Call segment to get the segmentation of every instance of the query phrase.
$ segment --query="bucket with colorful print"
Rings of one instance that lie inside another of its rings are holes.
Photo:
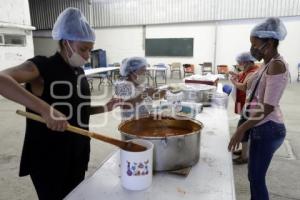
[[[153,143],[146,140],[138,139],[133,139],[132,142],[145,146],[147,149],[141,152],[134,152],[126,151],[122,149],[120,151],[121,173],[121,183],[123,187],[129,190],[143,190],[147,188],[152,184],[153,158]]]

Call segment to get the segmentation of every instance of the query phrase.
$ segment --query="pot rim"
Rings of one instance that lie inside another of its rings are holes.
[[[203,123],[197,120],[193,119],[187,119],[185,120],[189,120],[199,125],[200,127],[201,128],[197,131],[193,131],[193,132],[181,135],[165,136],[162,137],[162,136],[155,137],[151,136],[140,136],[128,133],[125,133],[119,129],[125,124],[135,120],[136,119],[131,119],[120,123],[118,127],[118,131],[122,134],[128,136],[133,136],[137,138],[149,139],[154,140],[159,140],[169,138],[177,138],[184,137],[196,134],[201,134],[201,131],[204,127]],[[145,118],[149,118],[147,117],[143,117],[139,119]]]

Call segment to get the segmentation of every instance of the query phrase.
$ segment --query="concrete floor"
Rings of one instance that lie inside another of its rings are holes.
[[[268,181],[269,191],[271,195],[271,199],[278,200],[300,200],[300,162],[299,158],[300,154],[300,109],[298,105],[300,98],[298,94],[300,90],[300,83],[293,83],[288,86],[281,103],[285,118],[288,132],[286,140],[284,144],[276,154],[271,164],[268,174]],[[15,114],[15,110],[23,107],[4,99],[0,99],[0,127],[2,127],[0,133],[0,200],[26,200],[37,199],[35,192],[29,177],[18,178],[19,163],[24,137],[25,119]],[[116,110],[113,113],[96,115],[91,118],[91,130],[109,135],[113,137],[120,137],[117,128],[120,120],[112,115],[118,116],[120,111]],[[94,173],[100,164],[102,160],[106,158],[112,151],[114,147],[105,143],[96,141],[92,141],[92,146],[91,157],[87,177]],[[249,189],[247,177],[247,165],[234,166],[235,183],[236,187],[237,200],[249,200]],[[98,98],[93,100],[93,104],[101,104],[107,101],[106,93],[109,98],[111,95],[111,87],[102,87],[102,92],[94,91],[93,96]],[[228,109],[230,129],[233,132],[237,123],[237,116],[233,114],[233,102],[231,98]],[[105,124],[99,127],[99,123]],[[179,80],[172,80],[173,83]],[[95,87],[97,88],[96,82]]]

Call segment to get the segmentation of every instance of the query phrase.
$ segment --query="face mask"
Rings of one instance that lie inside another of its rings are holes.
[[[70,45],[68,41],[67,43],[72,53],[71,57],[68,57],[68,61],[71,66],[74,67],[80,67],[87,63],[88,62],[77,53],[78,52],[73,51],[72,47]]]
[[[264,55],[262,51],[265,47],[267,44],[268,43],[263,44],[261,47],[257,48],[251,47],[250,51],[251,55],[259,61],[263,58]]]
[[[253,64],[252,63],[248,63],[244,65],[244,71],[245,69],[248,70]]]
[[[252,64],[247,62],[247,63],[244,64],[239,67],[239,69],[241,69],[243,71],[247,70],[251,65],[252,67]]]
[[[137,78],[136,78],[135,82],[139,85],[141,85],[145,83],[146,81],[146,75],[136,75]]]
[[[238,65],[238,70],[243,71],[245,67],[243,66],[245,65]]]

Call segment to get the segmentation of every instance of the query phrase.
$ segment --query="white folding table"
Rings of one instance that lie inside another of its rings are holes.
[[[230,138],[227,114],[227,110],[220,108],[204,108],[203,112],[197,115],[196,119],[205,124],[201,134],[200,158],[199,162],[191,169],[190,173],[187,177],[183,177],[166,173],[156,173],[153,177],[153,183],[148,189],[141,191],[128,191],[121,186],[120,176],[119,155],[119,150],[115,151],[106,159],[95,173],[89,178],[85,180],[72,191],[66,198],[69,200],[94,200],[105,199],[114,200],[143,200],[147,199],[180,200],[186,199],[191,200],[235,200],[235,190],[233,174],[232,159],[231,153],[227,152],[227,146]]]

